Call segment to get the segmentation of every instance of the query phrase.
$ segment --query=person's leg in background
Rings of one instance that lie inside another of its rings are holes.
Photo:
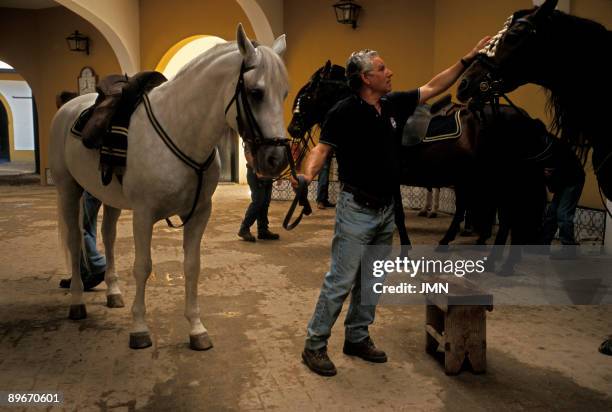
[[[252,169],[253,168],[247,167],[247,180],[251,194],[251,201],[245,213],[245,216],[241,224],[238,234],[244,241],[255,242],[256,240],[250,231],[250,227],[255,223],[259,216],[265,200],[265,194],[260,184],[260,181]]]
[[[102,202],[86,191],[84,191],[82,198],[83,220],[83,242],[81,252],[81,260],[80,264],[81,276],[85,290],[91,289],[101,283],[104,279],[106,268],[106,258],[97,248],[97,216]],[[69,288],[71,283],[71,279],[67,278],[60,281],[60,287],[65,288]]]
[[[258,235],[258,239],[267,240],[277,240],[281,237],[278,234],[274,233],[269,230],[269,222],[268,215],[272,194],[272,188],[273,182],[269,179],[259,179],[262,188],[263,196],[263,203],[261,208],[257,219]]]

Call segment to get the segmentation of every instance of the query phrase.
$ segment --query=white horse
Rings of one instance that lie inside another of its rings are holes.
[[[121,209],[132,209],[135,250],[134,276],[136,281],[136,295],[132,306],[133,322],[130,338],[130,348],[143,348],[152,345],[145,317],[145,286],[152,269],[151,248],[152,229],[155,222],[174,215],[190,216],[184,227],[183,247],[186,296],[185,315],[190,323],[190,348],[197,350],[209,349],[212,344],[200,319],[197,286],[200,269],[200,243],[211,212],[211,198],[218,183],[220,165],[215,146],[238,131],[254,156],[254,169],[262,175],[276,177],[287,166],[287,160],[284,146],[286,142],[282,103],[287,96],[288,82],[286,69],[280,57],[286,47],[284,34],[277,39],[271,48],[254,45],[245,34],[242,25],[238,25],[236,42],[218,45],[193,60],[174,78],[149,92],[147,102],[159,127],[154,127],[144,104],[139,105],[130,120],[126,169],[121,185],[115,177],[108,186],[102,185],[98,168],[100,154],[98,150],[87,149],[69,130],[83,110],[92,105],[98,95],[90,94],[78,97],[64,105],[54,117],[51,128],[50,167],[58,192],[60,233],[68,250],[70,268],[72,273],[70,319],[86,318],[79,267],[80,258],[79,200],[84,189],[102,201],[104,208],[102,231],[107,262],[105,281],[107,285],[107,306],[124,307],[118,283],[113,250],[116,234],[116,225]],[[208,158],[210,167],[201,171],[202,180],[201,189],[197,198],[198,178],[193,168],[171,151],[161,137],[160,126],[176,146],[195,163],[203,164]]]

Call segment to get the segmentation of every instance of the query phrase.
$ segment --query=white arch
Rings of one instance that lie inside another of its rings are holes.
[[[275,38],[269,21],[266,15],[256,0],[236,0],[247,16],[255,33],[255,35],[258,41],[265,45],[271,46],[273,43]]]
[[[139,5],[138,0],[54,0],[57,2],[87,20],[99,30],[109,43],[116,55],[122,71],[128,74],[134,74],[140,70]],[[247,16],[258,40],[263,44],[272,45],[275,38],[269,19],[257,0],[236,0]],[[269,14],[282,7],[282,0],[267,0],[266,3]],[[282,31],[282,27],[276,27],[278,31]]]
[[[87,20],[99,30],[109,43],[117,58],[123,72],[132,75],[140,70],[139,11],[139,5],[138,0],[55,0],[60,4]]]

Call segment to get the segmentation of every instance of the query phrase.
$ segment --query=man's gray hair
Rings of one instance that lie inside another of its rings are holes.
[[[355,52],[353,52],[348,59],[346,65],[346,73],[349,86],[352,90],[357,91],[362,87],[362,81],[360,75],[373,69],[373,65],[372,60],[379,55],[377,51],[365,49]]]

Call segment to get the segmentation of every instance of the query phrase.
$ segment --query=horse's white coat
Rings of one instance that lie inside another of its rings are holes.
[[[115,237],[115,225],[121,209],[132,209],[135,250],[134,274],[137,286],[136,295],[132,308],[133,318],[132,332],[149,332],[145,320],[145,284],[152,268],[150,248],[153,224],[158,220],[175,215],[186,216],[190,210],[196,194],[197,174],[182,162],[166,147],[150,123],[143,105],[137,108],[130,121],[127,164],[122,186],[115,178],[107,187],[102,185],[98,168],[99,151],[86,149],[69,131],[79,113],[94,102],[97,94],[88,94],[70,101],[58,111],[51,125],[50,167],[57,187],[60,230],[64,235],[69,252],[72,275],[72,305],[83,305],[79,266],[80,240],[78,213],[80,194],[84,188],[104,203],[103,235],[107,260],[106,282],[108,286],[107,295],[120,295],[114,264],[113,248]],[[221,139],[226,138],[237,130],[235,103],[225,115],[224,111],[233,96],[243,59],[255,68],[244,75],[247,88],[257,87],[265,91],[265,98],[260,102],[251,101],[253,112],[264,136],[284,137],[283,102],[287,92],[287,72],[279,56],[286,47],[284,34],[269,48],[261,45],[255,49],[239,24],[237,32],[237,41],[216,46],[192,61],[171,80],[151,91],[149,97],[154,114],[167,133],[181,150],[200,163],[206,160]],[[196,210],[184,228],[184,261],[186,296],[185,314],[191,325],[190,335],[198,335],[206,331],[200,320],[197,298],[197,285],[200,269],[200,242],[211,212],[211,198],[218,183],[220,165],[218,156],[204,175],[202,190]],[[254,166],[261,174],[276,175],[284,159],[284,148],[262,147]]]

